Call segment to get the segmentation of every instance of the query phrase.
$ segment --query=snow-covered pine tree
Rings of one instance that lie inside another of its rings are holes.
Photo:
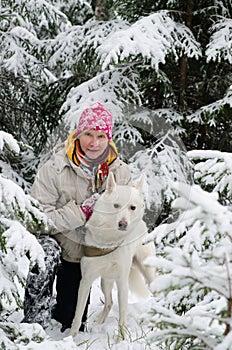
[[[151,239],[154,238],[157,248],[157,256],[146,261],[157,268],[157,276],[151,287],[154,293],[153,310],[151,320],[151,326],[154,330],[151,338],[154,343],[170,349],[190,349],[231,350],[232,331],[231,327],[232,305],[232,258],[231,237],[232,227],[232,212],[230,207],[221,205],[218,201],[218,196],[216,192],[209,193],[205,191],[198,185],[192,185],[173,183],[171,187],[176,193],[177,197],[172,204],[173,210],[179,214],[175,221],[158,226],[151,234]]]
[[[56,35],[70,24],[66,16],[50,1],[9,1],[1,0],[0,23],[0,53],[1,57],[0,64],[0,75],[1,79],[0,98],[0,110],[1,126],[3,130],[12,134],[15,138],[33,146],[35,149],[40,151],[49,133],[54,127],[58,125],[59,120],[56,115],[48,119],[44,104],[48,92],[47,87],[58,79],[47,66],[46,45],[49,45],[48,40]]]
[[[182,131],[182,139],[187,149],[202,148],[207,149],[220,147],[220,150],[227,150],[230,145],[228,141],[229,137],[224,137],[225,133],[229,135],[230,125],[231,103],[227,97],[229,88],[231,84],[231,22],[232,10],[230,2],[225,0],[196,1],[155,1],[146,0],[142,2],[138,0],[120,0],[116,2],[118,12],[122,18],[132,24],[152,13],[156,13],[162,10],[167,12],[176,24],[184,23],[195,37],[203,50],[200,58],[196,60],[186,55],[183,51],[178,53],[178,58],[170,53],[167,57],[165,64],[160,65],[158,74],[145,63],[138,68],[140,72],[140,81],[143,86],[143,103],[153,109],[162,107],[167,116],[170,109],[180,113],[182,117],[177,123]]]
[[[38,204],[30,195],[26,195],[21,187],[7,177],[7,174],[17,182],[21,178],[10,168],[9,153],[19,154],[20,150],[19,143],[14,139],[12,135],[0,130],[1,171],[0,178],[0,282],[0,323],[1,347],[11,349],[10,344],[14,333],[17,334],[17,326],[12,324],[10,321],[11,314],[22,307],[23,289],[25,285],[29,265],[37,263],[40,268],[44,269],[44,253],[42,248],[38,242],[35,235],[30,233],[30,231],[36,232],[38,228],[43,229],[49,224],[47,218],[41,211]],[[36,331],[37,336],[41,330]]]
[[[182,2],[172,1],[165,3],[161,1],[154,3],[148,0],[144,1],[142,5],[136,0],[123,2],[119,1],[106,2],[108,17],[100,21],[94,15],[94,5],[89,1],[39,1],[35,4],[32,0],[26,4],[22,1],[1,1],[1,10],[2,25],[0,34],[2,39],[1,54],[1,73],[5,87],[1,91],[8,90],[7,94],[2,93],[4,110],[3,117],[5,130],[33,145],[40,151],[43,143],[58,124],[65,110],[62,105],[67,107],[72,99],[81,111],[90,99],[101,97],[105,100],[108,95],[108,104],[117,105],[115,119],[119,126],[123,113],[122,104],[129,103],[145,106],[160,113],[182,132],[184,143],[191,148],[196,145],[218,139],[218,134],[213,138],[200,137],[199,134],[211,135],[216,133],[212,125],[212,120],[218,125],[223,117],[227,126],[228,105],[229,96],[226,92],[231,84],[227,63],[230,59],[230,35],[230,14],[231,8],[226,0],[218,1],[212,0],[210,4],[198,2],[188,15],[192,17],[192,25],[187,25],[186,4]],[[177,120],[178,106],[179,63],[183,56],[188,60],[188,75],[185,92],[185,113],[190,116],[186,119],[181,112]],[[16,115],[24,115],[19,119],[20,127],[15,130],[7,120],[12,120],[12,107]],[[225,21],[220,20],[211,28],[213,16],[224,16]],[[218,37],[223,37],[218,51],[214,49],[218,43]],[[206,122],[210,127],[201,124],[202,116],[207,116]],[[206,104],[210,104],[208,109],[198,109]],[[207,45],[206,56],[201,48]],[[133,82],[127,88],[128,78]],[[185,128],[189,129],[187,138],[185,132]],[[223,80],[217,77],[223,73]],[[74,101],[75,90],[78,93]],[[208,80],[213,83],[205,85]],[[16,99],[18,104],[11,103]],[[216,108],[211,108],[213,102]]]

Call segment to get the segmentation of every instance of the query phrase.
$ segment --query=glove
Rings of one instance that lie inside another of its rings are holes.
[[[94,193],[93,195],[84,200],[84,201],[81,206],[81,209],[85,215],[87,220],[89,219],[89,218],[92,214],[94,206],[96,202],[100,196],[98,193]]]

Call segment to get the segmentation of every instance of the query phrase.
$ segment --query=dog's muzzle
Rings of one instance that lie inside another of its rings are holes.
[[[118,230],[122,231],[126,231],[128,226],[128,224],[126,220],[124,219],[123,219],[119,221],[118,226]]]

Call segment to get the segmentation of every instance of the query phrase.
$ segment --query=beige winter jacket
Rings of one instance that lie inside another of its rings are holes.
[[[83,233],[83,227],[87,219],[80,208],[80,206],[85,199],[91,195],[87,190],[89,182],[81,168],[72,163],[67,156],[65,151],[64,144],[58,146],[54,149],[52,157],[39,169],[30,194],[39,201],[48,217],[53,221],[54,227],[48,233],[54,237],[59,243],[62,249],[62,257],[66,260],[72,262],[78,262],[83,254],[83,246],[80,244]],[[118,158],[109,166],[109,171],[113,171],[117,183],[123,185],[131,182],[131,174],[129,168],[123,161]]]

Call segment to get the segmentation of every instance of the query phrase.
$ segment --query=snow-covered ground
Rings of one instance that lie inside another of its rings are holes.
[[[131,294],[129,296],[128,315],[128,323],[126,331],[126,340],[117,341],[118,331],[117,325],[118,315],[117,293],[115,287],[113,294],[114,303],[111,312],[103,325],[96,325],[94,321],[103,308],[102,297],[102,293],[100,289],[99,280],[96,280],[92,287],[88,323],[86,332],[78,333],[74,339],[69,335],[69,330],[67,330],[63,333],[60,332],[60,324],[52,319],[50,327],[46,329],[46,335],[40,326],[34,325],[41,328],[41,335],[46,338],[43,342],[37,342],[31,341],[27,344],[19,345],[19,349],[30,350],[71,350],[76,349],[85,350],[89,349],[92,350],[118,349],[123,350],[142,350],[157,349],[154,345],[147,343],[152,331],[148,327],[149,319],[148,314],[152,307],[152,297],[148,297],[147,299],[139,299],[135,296]],[[22,313],[21,311],[14,316],[15,322],[19,322],[22,317]],[[27,335],[29,330],[28,325],[24,325],[27,327]]]

